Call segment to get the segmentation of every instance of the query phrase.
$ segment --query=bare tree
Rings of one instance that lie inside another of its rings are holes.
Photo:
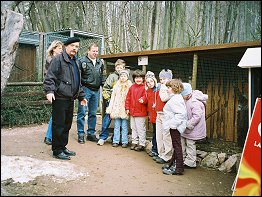
[[[104,35],[108,39],[106,45],[106,53],[152,49],[169,48],[200,45],[216,44],[236,41],[261,40],[261,2],[257,1],[142,1],[57,1],[48,1],[44,2],[28,1],[15,1],[12,5],[14,10],[23,14],[25,20],[24,31],[38,31],[43,32],[54,31],[69,28],[73,28],[85,31]]]

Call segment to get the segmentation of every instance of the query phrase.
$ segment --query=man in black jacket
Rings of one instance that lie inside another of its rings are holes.
[[[53,120],[52,125],[52,146],[53,156],[56,158],[66,160],[71,160],[70,156],[75,156],[76,153],[67,149],[66,146],[68,142],[69,131],[71,128],[73,118],[74,100],[78,98],[81,105],[87,105],[87,101],[85,98],[85,94],[81,86],[80,80],[81,78],[78,63],[75,56],[78,51],[80,43],[80,39],[75,37],[71,37],[64,43],[65,47],[63,52],[53,58],[51,62],[44,81],[44,90],[45,90],[47,99],[52,103],[52,116]]]
[[[85,131],[84,130],[86,112],[88,109],[88,117],[87,124],[88,128],[86,132],[87,136],[86,140],[97,142],[98,140],[95,135],[96,122],[97,118],[96,116],[99,100],[99,93],[100,87],[104,85],[105,80],[104,71],[104,65],[101,59],[97,58],[98,54],[98,47],[95,43],[91,43],[88,48],[87,55],[86,55],[80,59],[81,81],[86,97],[85,97],[88,101],[88,106],[78,105],[77,120],[78,142],[82,144],[85,143],[84,138]]]

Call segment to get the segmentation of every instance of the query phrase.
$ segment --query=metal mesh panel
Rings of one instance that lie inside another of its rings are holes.
[[[36,82],[43,81],[43,69],[47,55],[47,50],[51,43],[55,40],[59,40],[64,42],[70,37],[77,36],[80,40],[80,48],[76,56],[79,58],[86,55],[88,47],[91,43],[96,43],[99,48],[99,54],[103,54],[104,42],[103,36],[76,30],[63,30],[65,31],[54,32],[50,32],[42,34],[38,32],[22,32],[18,41],[19,45],[17,52],[15,65],[12,71],[8,82]],[[43,38],[40,36],[43,35]]]

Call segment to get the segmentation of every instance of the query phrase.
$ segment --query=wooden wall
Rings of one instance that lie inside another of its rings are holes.
[[[15,60],[15,63],[10,74],[10,76],[8,82],[31,82],[37,81],[36,61],[37,56],[36,53],[36,47],[33,45],[23,44],[19,44]]]
[[[198,70],[201,70],[198,73],[197,89],[201,90],[203,93],[208,94],[208,101],[206,107],[207,137],[213,139],[222,139],[227,141],[236,142],[238,141],[238,136],[243,133],[247,133],[247,128],[244,127],[240,128],[241,123],[239,119],[247,121],[246,122],[248,125],[248,117],[247,110],[243,115],[242,110],[247,106],[248,84],[248,73],[247,69],[243,69],[239,68],[235,62],[222,62],[224,63],[214,61],[213,66],[205,60],[198,65]]]

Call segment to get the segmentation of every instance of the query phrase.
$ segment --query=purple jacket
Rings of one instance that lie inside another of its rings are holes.
[[[202,139],[206,137],[206,129],[205,110],[205,105],[208,98],[208,94],[203,94],[201,91],[197,90],[193,90],[191,94],[189,99],[185,101],[186,106],[187,110],[188,121],[187,122],[187,127],[184,133],[181,134],[182,137],[193,140],[198,140]]]

